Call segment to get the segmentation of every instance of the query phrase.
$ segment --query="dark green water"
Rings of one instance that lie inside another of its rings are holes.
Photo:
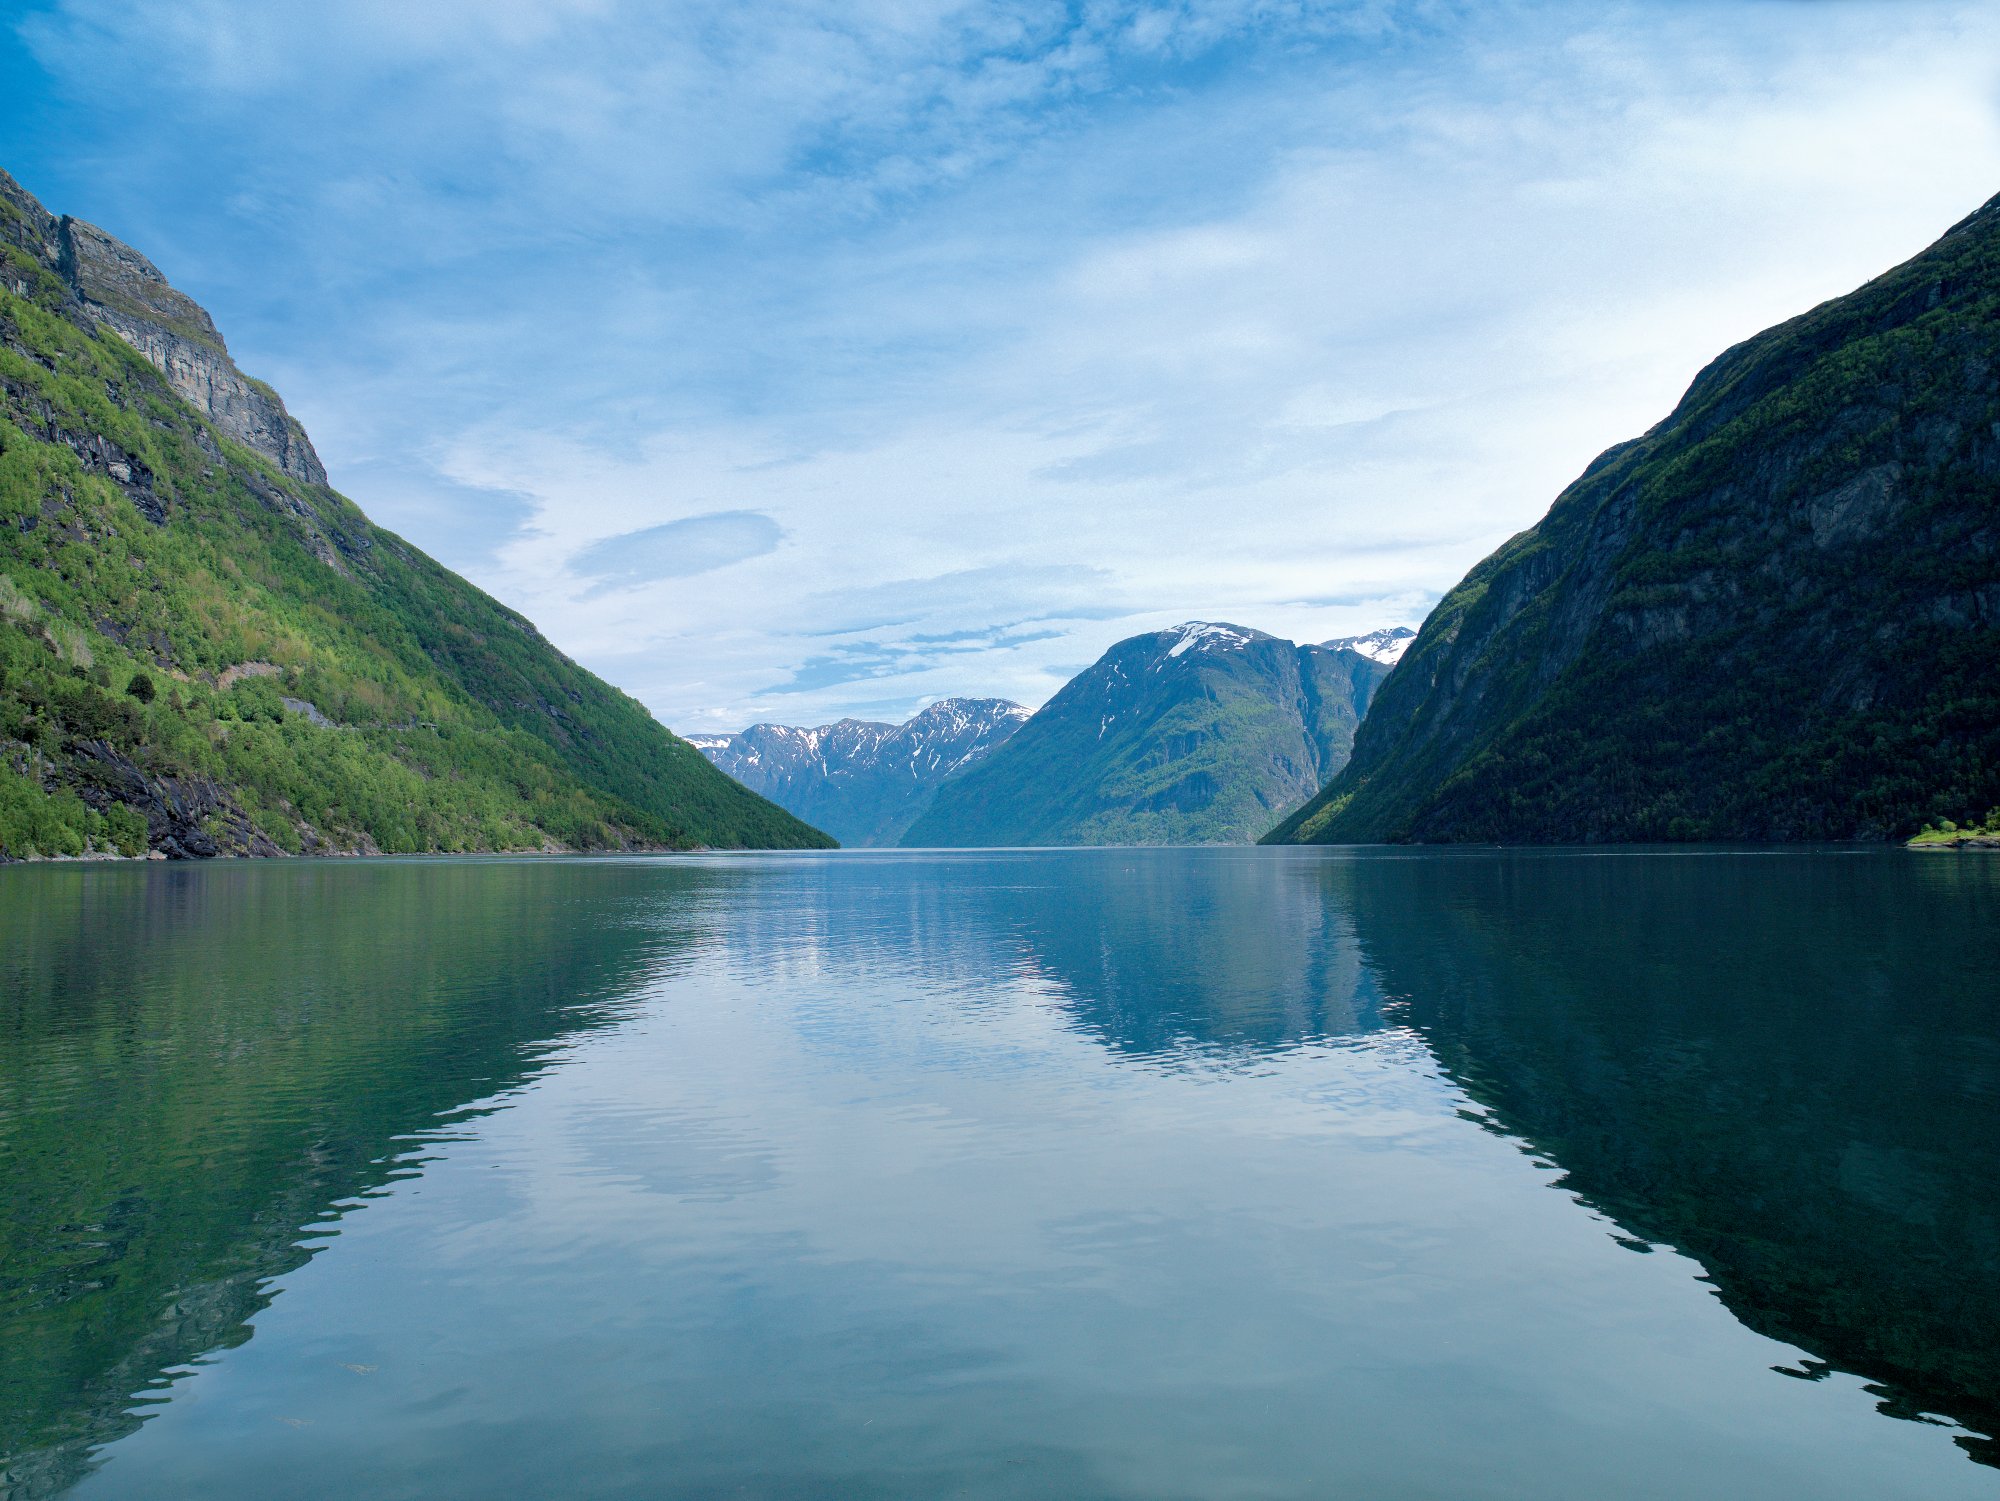
[[[2000,859],[1871,852],[1482,853],[1249,850],[31,868],[0,870],[0,1490],[10,1497],[722,1497],[1408,1498],[2000,1496],[2000,984]]]

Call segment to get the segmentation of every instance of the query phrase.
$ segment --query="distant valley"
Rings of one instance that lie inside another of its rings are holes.
[[[2000,199],[1908,263],[1719,356],[1656,428],[1601,455],[1536,524],[1472,569],[1423,624],[1302,645],[1238,624],[1197,621],[1120,640],[1036,711],[999,698],[946,698],[901,724],[858,720],[677,739],[634,701],[562,656],[525,620],[379,527],[333,489],[309,438],[274,391],[239,371],[213,321],[136,250],[83,222],[54,215],[0,172],[0,855],[201,855],[519,849],[1244,843],[1885,839],[2000,827]]]
[[[1248,843],[1340,769],[1374,691],[1416,634],[1406,626],[1305,646],[1237,625],[1192,622],[1120,641],[1035,713],[1003,700],[945,699],[901,726],[850,720],[810,729],[763,724],[735,735],[689,737],[719,768],[848,844],[923,846]]]

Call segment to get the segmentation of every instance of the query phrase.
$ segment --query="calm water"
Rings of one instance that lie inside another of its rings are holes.
[[[2000,1397],[2000,859],[1879,852],[1357,853],[1334,851],[1093,852],[39,868],[0,871],[0,1491],[85,1498],[902,1497],[1141,1498],[2000,1497]]]

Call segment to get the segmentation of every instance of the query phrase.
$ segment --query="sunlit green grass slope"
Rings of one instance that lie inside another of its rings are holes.
[[[17,189],[0,197],[0,852],[11,857],[98,852],[228,853],[826,846],[825,836],[724,776],[634,701],[562,656],[528,622],[370,521],[334,490],[287,475],[184,402],[133,347],[79,313],[75,291],[43,254]]]

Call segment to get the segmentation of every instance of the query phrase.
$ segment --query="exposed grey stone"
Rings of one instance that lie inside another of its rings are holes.
[[[327,474],[302,427],[291,417],[274,391],[245,377],[237,368],[210,316],[197,304],[174,288],[144,256],[93,225],[66,216],[60,223],[61,267],[95,319],[115,331],[159,369],[173,389],[226,432],[272,460],[285,473],[308,484],[325,485]]]
[[[312,485],[326,485],[327,474],[305,432],[273,390],[239,371],[209,313],[171,285],[147,257],[97,227],[73,218],[52,216],[6,172],[0,172],[0,241],[25,251],[58,279],[66,297],[64,312],[78,322],[110,328],[161,371],[171,388],[233,438],[266,457],[290,477]],[[9,270],[11,289],[24,296],[32,290],[27,277]]]

